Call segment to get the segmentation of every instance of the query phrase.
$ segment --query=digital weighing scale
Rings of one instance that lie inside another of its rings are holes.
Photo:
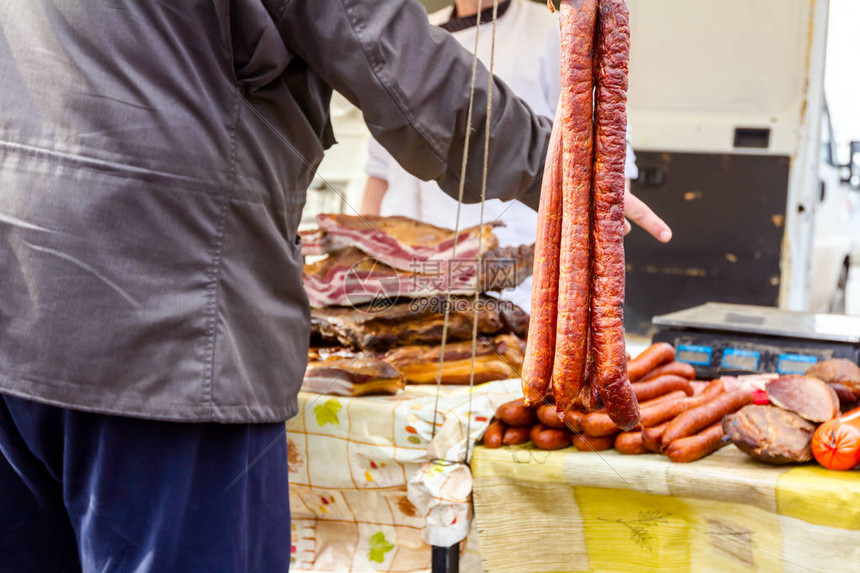
[[[694,365],[698,379],[713,378],[725,374],[770,373],[801,374],[818,361],[834,358],[845,358],[860,364],[860,317],[786,311],[777,308],[719,303],[709,303],[703,305],[656,317],[651,321],[657,330],[653,337],[653,342],[664,341],[676,346],[677,360]]]

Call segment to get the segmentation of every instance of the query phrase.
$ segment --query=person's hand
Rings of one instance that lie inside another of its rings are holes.
[[[633,195],[630,190],[629,180],[625,190],[624,215],[625,213],[624,230],[625,235],[629,233],[632,229],[630,221],[638,225],[662,243],[666,243],[670,241],[672,237],[672,233],[671,228],[642,201]]]

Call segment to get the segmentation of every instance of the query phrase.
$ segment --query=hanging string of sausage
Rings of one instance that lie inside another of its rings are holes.
[[[558,412],[562,413],[576,401],[594,407],[601,400],[610,419],[621,429],[633,428],[639,421],[639,407],[628,378],[623,322],[625,268],[623,245],[624,168],[626,148],[626,98],[629,51],[629,17],[625,0],[561,0],[560,16],[562,60],[562,95],[547,159],[548,172],[544,180],[541,197],[533,279],[532,310],[523,375],[523,391],[527,404],[543,400],[551,387]]]

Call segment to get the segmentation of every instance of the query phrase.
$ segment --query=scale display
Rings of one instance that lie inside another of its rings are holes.
[[[740,370],[754,372],[758,370],[760,356],[760,352],[752,350],[745,350],[733,348],[724,348],[721,364],[722,367],[727,369]]]
[[[712,303],[653,319],[656,330],[653,340],[667,342],[676,347],[676,360],[693,365],[699,378],[716,377],[723,374],[739,374],[763,372],[785,374],[804,374],[814,363],[831,358],[846,358],[860,364],[860,318],[834,315],[821,315],[784,311],[772,308]]]

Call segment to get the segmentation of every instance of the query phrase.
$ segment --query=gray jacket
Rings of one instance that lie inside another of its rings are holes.
[[[309,312],[301,281],[302,257],[296,232],[308,185],[326,147],[334,143],[329,121],[329,98],[335,88],[361,109],[372,134],[411,172],[456,194],[463,148],[472,58],[449,35],[428,25],[425,11],[415,0],[25,0],[0,8],[0,392],[76,409],[162,420],[237,422],[281,421],[293,415],[307,357]],[[498,80],[494,84],[488,195],[509,199],[530,188],[521,198],[534,207],[550,128],[548,120],[537,117]],[[485,122],[487,71],[480,66],[474,110],[475,125],[466,179],[467,200],[478,200]]]

